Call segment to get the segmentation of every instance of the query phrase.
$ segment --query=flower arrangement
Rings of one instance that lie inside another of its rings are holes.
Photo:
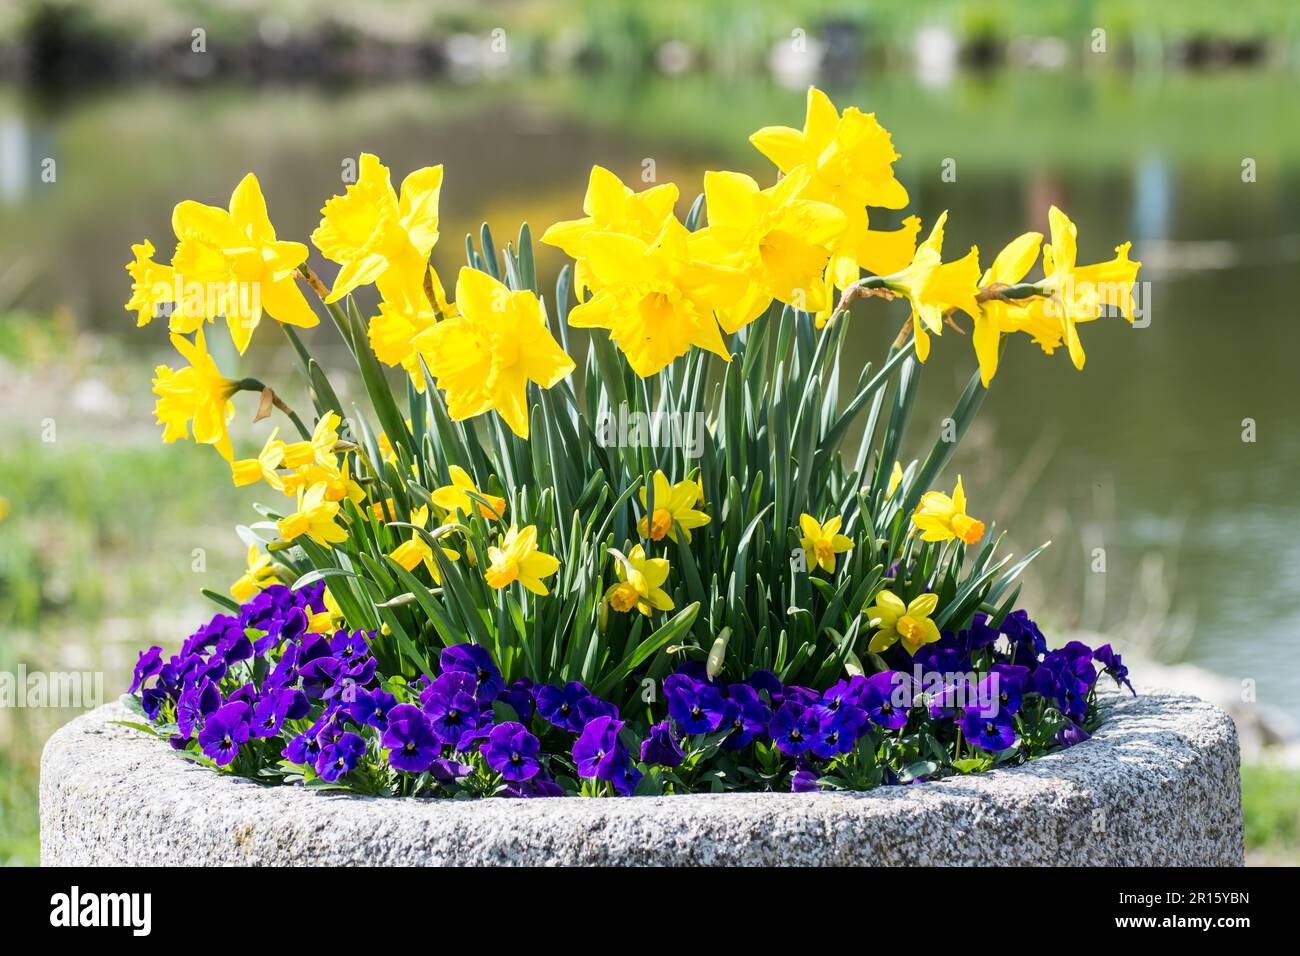
[[[226,596],[206,591],[223,609],[168,658],[157,646],[141,654],[129,692],[148,729],[196,763],[264,781],[387,795],[621,795],[769,789],[863,789],[1011,765],[1086,739],[1095,725],[1099,671],[1128,683],[1119,655],[1073,642],[1054,652],[1017,600],[1027,557],[1000,555],[997,529],[972,515],[960,477],[948,493],[938,480],[979,407],[1007,342],[1023,332],[1049,354],[1062,345],[1082,369],[1081,324],[1116,311],[1131,322],[1137,268],[1124,244],[1103,264],[1077,265],[1075,225],[1053,206],[1048,245],[1037,232],[1015,238],[981,271],[977,250],[943,261],[944,214],[921,242],[917,216],[891,231],[871,228],[868,210],[905,208],[891,137],[872,114],[837,107],[812,88],[803,130],[769,126],[750,139],[781,171],[769,188],[738,172],[711,172],[684,221],[671,183],[635,192],[603,168],[593,167],[581,218],[552,225],[540,239],[573,258],[544,302],[528,225],[500,252],[486,224],[448,294],[428,260],[437,239],[442,167],[416,169],[395,189],[378,157],[362,155],[356,182],[326,202],[311,244],[339,269],[330,287],[307,265],[307,245],[278,239],[255,175],[246,176],[225,209],[184,201],[173,212],[176,252],[165,266],[149,241],[133,247],[131,310],[142,327],[163,314],[184,367],[158,366],[153,384],[164,440],[213,445],[240,486],[262,485],[277,497],[242,534],[249,568]],[[918,462],[898,459],[933,338],[959,326],[968,319],[978,367],[951,414],[953,428]],[[206,348],[206,323],[222,317],[240,354],[266,315],[287,336],[315,416],[311,427],[263,381],[225,378]],[[907,315],[881,366],[849,371],[840,360],[854,301],[906,299]],[[368,408],[347,407],[298,332],[320,323],[305,291],[317,297],[355,360]],[[255,457],[236,459],[229,429],[238,393],[259,394],[255,420],[279,413],[296,435],[273,433]],[[366,320],[352,292],[373,283],[381,302]],[[590,329],[585,350],[574,349],[569,329]],[[1026,280],[1042,249],[1043,277]]]

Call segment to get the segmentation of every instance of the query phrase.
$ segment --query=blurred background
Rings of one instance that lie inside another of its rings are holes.
[[[106,700],[125,691],[136,650],[154,641],[172,648],[212,611],[198,589],[226,590],[244,561],[233,527],[254,514],[215,453],[159,441],[149,384],[153,364],[172,360],[161,322],[139,331],[127,312],[129,245],[146,237],[171,256],[170,208],[183,197],[222,204],[245,171],[259,174],[280,237],[306,240],[349,157],[373,150],[400,176],[421,164],[446,164],[437,268],[452,277],[467,233],[487,219],[503,242],[526,219],[535,229],[578,214],[590,164],[600,162],[634,185],[646,169],[694,199],[706,168],[737,168],[770,183],[773,170],[746,140],[761,125],[801,125],[807,84],[822,85],[838,104],[877,112],[903,157],[895,166],[925,224],[949,208],[948,249],[980,245],[985,263],[1015,233],[1046,229],[1046,207],[1056,202],[1079,223],[1081,263],[1108,258],[1114,243],[1132,238],[1150,324],[1136,329],[1114,320],[1086,325],[1087,371],[1013,341],[982,414],[956,461],[977,514],[1008,528],[1015,551],[1054,541],[1028,574],[1023,600],[1057,645],[1076,632],[1105,632],[1134,664],[1138,681],[1186,687],[1232,710],[1243,733],[1249,858],[1257,864],[1300,860],[1300,676],[1295,645],[1300,627],[1300,429],[1295,425],[1300,243],[1300,9],[1292,0],[1119,2],[781,0],[464,2],[352,0],[0,0],[0,673],[102,671]],[[34,863],[38,851],[36,789],[41,744],[73,711],[2,706],[0,710],[0,862]],[[920,454],[975,365],[969,341],[952,332],[938,341],[925,373],[912,451]],[[227,376],[257,374],[301,402],[281,338],[263,332],[242,360],[215,334],[213,348]],[[856,316],[854,366],[881,355],[902,316],[874,322]],[[241,404],[242,453],[252,453],[266,434]],[[313,350],[330,346],[329,324],[308,334]],[[907,213],[873,214],[873,226],[891,227]],[[559,259],[539,253],[539,269],[553,279]]]

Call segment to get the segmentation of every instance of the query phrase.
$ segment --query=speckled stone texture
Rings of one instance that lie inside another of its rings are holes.
[[[1194,697],[1147,691],[1137,698],[1106,696],[1103,725],[1091,741],[1023,766],[907,787],[884,787],[865,794],[738,794],[595,800],[575,798],[461,801],[368,798],[259,785],[189,765],[159,740],[112,723],[131,716],[120,704],[109,704],[74,720],[52,736],[43,753],[40,792],[42,862],[48,865],[701,865],[1241,865],[1244,857],[1238,745],[1233,723],[1224,712]]]

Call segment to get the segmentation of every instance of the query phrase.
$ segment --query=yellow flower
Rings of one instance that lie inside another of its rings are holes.
[[[320,418],[313,429],[313,434],[310,440],[296,442],[285,445],[282,461],[284,468],[299,468],[313,463],[328,471],[338,472],[338,457],[333,450],[339,439],[337,429],[342,419],[337,413],[330,411]]]
[[[662,587],[668,576],[670,568],[668,560],[663,558],[647,558],[642,545],[633,546],[625,560],[619,552],[610,550],[616,556],[615,569],[618,582],[610,586],[606,593],[606,601],[614,610],[625,613],[635,609],[645,616],[649,616],[653,610],[667,611],[673,609],[674,601]]]
[[[241,603],[247,602],[259,592],[278,580],[273,569],[271,556],[260,551],[256,545],[250,545],[247,555],[247,571],[231,585],[230,594]]]
[[[608,232],[591,234],[587,244],[588,263],[599,289],[593,298],[571,310],[568,323],[576,328],[606,328],[636,373],[644,378],[661,370],[676,358],[687,353],[692,345],[711,351],[726,360],[731,359],[713,313],[744,296],[749,281],[743,272],[705,260],[701,234],[690,234],[676,218],[669,218],[652,244],[632,235]]]
[[[529,427],[526,386],[530,380],[545,389],[553,386],[575,369],[573,362],[551,335],[537,297],[529,290],[513,291],[486,273],[465,267],[460,270],[456,287],[456,301],[461,315],[438,323],[416,337],[415,345],[423,354],[438,387],[446,393],[449,418],[459,422],[494,408],[515,434],[527,439]]]
[[[664,472],[657,470],[653,478],[654,512],[652,516],[641,518],[638,527],[640,535],[657,542],[666,536],[677,542],[676,526],[680,524],[687,544],[691,541],[690,530],[710,523],[710,516],[694,508],[702,496],[702,488],[697,482],[686,480],[671,485]],[[640,498],[643,508],[648,508],[647,488],[641,487]]]
[[[1115,306],[1128,321],[1132,322],[1134,305],[1131,290],[1141,263],[1128,259],[1130,242],[1117,246],[1114,260],[1083,267],[1076,266],[1077,246],[1077,228],[1061,210],[1053,205],[1048,212],[1052,242],[1043,249],[1045,279],[1040,284],[1054,295],[1044,306],[1048,315],[1058,319],[1072,360],[1077,369],[1083,369],[1086,357],[1076,327],[1077,323],[1097,319],[1103,305]]]
[[[390,439],[385,432],[381,431],[377,437],[377,442],[382,459],[386,463],[397,461],[397,456]]]
[[[371,348],[379,360],[391,366],[401,366],[407,373],[418,392],[423,393],[426,383],[419,352],[415,344],[418,336],[437,322],[439,317],[452,318],[458,314],[454,306],[446,301],[446,293],[435,271],[430,268],[427,273],[434,298],[431,304],[424,285],[424,275],[418,272],[402,276],[399,281],[385,284],[385,296],[379,304],[379,314],[370,319],[368,333]]]
[[[468,516],[476,509],[485,519],[500,519],[505,515],[506,503],[503,497],[485,494],[478,489],[473,480],[465,470],[456,464],[448,467],[453,484],[440,487],[434,490],[431,496],[433,503],[448,512]],[[471,492],[490,502],[490,507],[470,497]]]
[[[322,209],[322,220],[310,239],[325,257],[342,266],[326,301],[334,302],[361,285],[377,282],[385,298],[414,274],[422,284],[429,254],[438,237],[438,205],[443,176],[442,165],[413,170],[402,182],[400,196],[393,191],[388,168],[373,154],[361,153],[357,183],[348,186],[343,195],[330,198]]]
[[[6,520],[10,512],[10,504],[8,498],[0,495],[0,521]]]
[[[1041,299],[1031,299],[1016,303],[993,299],[979,303],[979,308],[972,316],[974,323],[972,341],[978,360],[983,384],[987,387],[995,374],[998,366],[1001,337],[1003,333],[1021,330],[1025,326],[1031,308],[1041,308]],[[1008,243],[999,254],[980,280],[981,287],[997,284],[1014,285],[1021,281],[1036,261],[1043,236],[1036,232],[1027,232]]]
[[[892,497],[899,486],[902,480],[904,474],[900,461],[895,461],[892,468],[886,491],[886,498]]]
[[[928,333],[941,334],[944,313],[958,308],[974,316],[978,311],[976,296],[980,274],[977,248],[972,246],[970,252],[962,259],[947,263],[941,263],[941,253],[947,214],[946,210],[936,221],[929,236],[917,249],[912,261],[904,270],[885,277],[888,289],[907,296],[913,308],[912,320],[917,358],[923,363],[928,356],[930,346]]]
[[[708,257],[743,270],[751,280],[741,297],[719,309],[718,318],[724,330],[732,334],[763,314],[773,298],[805,312],[820,312],[830,305],[823,274],[833,248],[847,228],[846,215],[832,205],[799,197],[811,178],[802,167],[763,191],[750,176],[734,172],[706,171],[704,183],[709,226],[698,234],[701,247],[712,251]]]
[[[304,533],[321,546],[347,541],[347,530],[334,522],[340,511],[339,502],[326,500],[326,483],[321,481],[307,489],[299,488],[297,494],[297,510],[278,521],[278,531],[285,541],[293,541]]]
[[[622,183],[615,174],[600,166],[593,166],[583,204],[585,218],[558,222],[549,227],[541,238],[541,242],[561,249],[575,261],[575,285],[579,292],[593,288],[593,279],[587,261],[587,248],[590,237],[595,233],[612,232],[630,235],[648,243],[654,240],[673,211],[679,195],[677,185],[670,183],[660,184],[637,193]]]
[[[530,525],[520,529],[513,525],[497,547],[488,548],[490,564],[485,573],[485,579],[491,587],[501,590],[515,580],[535,594],[546,595],[549,591],[541,579],[552,575],[558,570],[559,562],[555,557],[537,550],[537,531],[535,526]]]
[[[273,430],[258,456],[254,458],[234,461],[231,466],[233,482],[236,487],[242,487],[263,480],[274,489],[281,492],[284,488],[284,484],[277,472],[284,459],[285,443],[278,438],[278,428]]]
[[[838,533],[842,522],[841,516],[833,516],[822,524],[810,515],[805,513],[800,515],[800,528],[803,533],[800,542],[808,560],[829,573],[834,573],[836,566],[836,555],[846,552],[854,547],[853,541],[845,535]]]
[[[311,328],[320,322],[294,280],[295,271],[307,258],[307,246],[296,242],[278,241],[256,176],[250,173],[234,188],[228,210],[187,200],[174,207],[172,225],[179,242],[171,266],[186,291],[178,312],[173,314],[175,331],[189,331],[203,320],[224,314],[237,349],[243,353],[264,311],[280,323]],[[192,296],[188,290],[196,283],[202,291]]]
[[[159,396],[154,409],[158,423],[164,425],[163,441],[169,443],[188,436],[191,421],[195,443],[213,445],[226,461],[232,461],[233,453],[227,424],[235,413],[230,399],[237,390],[236,383],[222,376],[207,351],[202,331],[198,329],[194,343],[177,334],[170,335],[171,343],[191,365],[175,371],[164,365],[156,366],[152,390]]]
[[[418,531],[412,531],[411,538],[398,546],[390,556],[407,571],[413,571],[418,564],[423,563],[435,584],[441,584],[441,576],[432,547]],[[410,523],[421,529],[426,528],[428,521],[428,506],[422,506],[413,510],[410,517]],[[450,560],[457,560],[459,556],[458,552],[447,548],[441,548],[443,554]]]
[[[880,653],[900,641],[910,656],[923,646],[940,640],[940,632],[931,617],[937,606],[938,596],[932,593],[923,594],[906,604],[889,590],[883,590],[877,595],[876,604],[863,610],[869,620],[869,625],[877,629],[870,642],[868,648],[871,653]]]
[[[152,320],[159,306],[173,302],[174,296],[174,276],[172,267],[152,262],[156,249],[149,240],[130,246],[135,260],[125,266],[132,279],[131,297],[125,306],[126,310],[137,312],[137,326],[145,326]]]
[[[923,541],[940,542],[957,538],[968,544],[976,544],[983,536],[986,530],[983,522],[973,518],[966,513],[966,501],[961,477],[959,476],[952,496],[936,491],[927,492],[922,497],[913,514],[912,521],[916,528],[923,532],[921,536]]]
[[[310,614],[308,618],[308,633],[314,633],[329,634],[336,630],[343,621],[343,614],[328,586],[324,589],[323,602],[325,607],[323,611]]]

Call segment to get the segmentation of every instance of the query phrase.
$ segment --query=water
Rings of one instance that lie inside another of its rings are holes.
[[[977,514],[1011,527],[1010,544],[1021,551],[1051,537],[1055,545],[1031,571],[1024,599],[1053,627],[1103,630],[1169,658],[1198,662],[1232,678],[1257,680],[1260,699],[1300,716],[1300,669],[1294,665],[1300,577],[1300,432],[1295,423],[1297,258],[1300,248],[1300,114],[1290,77],[1261,72],[1166,76],[959,75],[940,88],[925,87],[904,76],[864,79],[833,98],[877,111],[904,155],[897,168],[926,224],[947,207],[949,251],[979,243],[986,263],[1002,243],[1024,229],[1046,230],[1046,207],[1055,201],[1079,224],[1081,263],[1109,257],[1112,245],[1132,238],[1134,257],[1148,263],[1150,327],[1132,330],[1116,319],[1086,325],[1087,371],[1075,372],[1063,351],[1048,359],[1026,342],[1011,342],[980,421],[956,460]],[[128,244],[147,236],[168,253],[170,207],[182,197],[222,203],[244,171],[257,171],[281,237],[307,238],[322,200],[339,189],[341,163],[364,148],[379,153],[399,177],[414,166],[444,162],[443,234],[434,262],[448,278],[461,259],[463,235],[486,217],[503,239],[527,218],[538,234],[549,222],[578,215],[588,167],[597,161],[633,181],[651,160],[658,180],[676,179],[689,200],[705,168],[736,168],[767,180],[771,171],[744,138],[761,124],[802,122],[802,94],[764,82],[642,79],[561,78],[495,85],[404,87],[344,91],[211,89],[186,93],[133,88],[49,105],[0,88],[0,272],[1,291],[35,307],[66,306],[81,330],[130,339],[141,364],[139,387],[163,335],[137,332],[124,311]],[[912,450],[920,455],[975,364],[968,340],[946,332],[927,368]],[[879,355],[897,328],[898,308],[857,312],[852,364]],[[552,276],[560,259],[543,253],[538,268]],[[45,157],[56,160],[54,183],[40,178]],[[955,161],[955,183],[939,178],[944,160]],[[1246,161],[1253,161],[1255,182],[1242,182]]]

